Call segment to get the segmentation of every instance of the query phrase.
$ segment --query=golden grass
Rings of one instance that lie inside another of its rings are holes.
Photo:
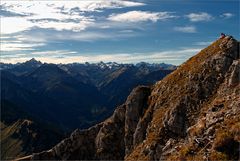
[[[15,139],[11,137],[15,131],[18,123],[16,123],[11,126],[9,126],[1,130],[1,159],[15,159],[11,156],[22,156],[25,154],[21,152],[22,150],[22,145],[21,147],[22,142],[21,140]],[[11,158],[6,158],[6,156],[10,157]]]

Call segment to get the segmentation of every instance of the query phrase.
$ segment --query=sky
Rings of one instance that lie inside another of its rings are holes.
[[[160,63],[164,62],[179,65],[194,55],[217,39],[221,32],[231,35],[239,40],[240,36],[239,27],[239,0],[77,0],[59,1],[53,0],[49,1],[45,0],[20,0],[16,1],[8,0],[0,0],[1,29],[0,62],[11,63],[23,62],[32,58],[45,62],[51,63],[96,62],[102,61],[106,62],[133,63],[141,62]]]

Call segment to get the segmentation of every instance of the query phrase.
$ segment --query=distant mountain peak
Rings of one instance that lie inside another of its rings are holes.
[[[172,70],[176,69],[176,66],[171,64],[161,63],[152,63],[144,62],[140,62],[138,63],[134,66],[139,67],[157,67],[163,69],[168,69]]]
[[[34,58],[32,58],[28,61],[38,61]]]
[[[34,58],[32,58],[29,60],[25,62],[41,62],[39,61],[38,61]]]
[[[119,67],[121,65],[115,62],[109,62],[103,63],[105,62],[101,61],[95,65],[99,66],[101,69],[111,69],[115,67]]]
[[[42,65],[41,61],[38,61],[34,58],[33,58],[29,60],[24,63],[25,64],[33,66],[38,66]]]
[[[48,73],[52,73],[53,71],[54,74],[59,73],[65,73],[65,71],[60,68],[55,64],[51,64],[45,63],[43,64],[39,67],[39,68],[34,71],[34,73],[39,73],[37,74],[41,73],[44,74]]]

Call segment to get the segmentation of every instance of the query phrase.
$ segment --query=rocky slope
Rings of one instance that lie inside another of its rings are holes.
[[[96,160],[94,159],[109,160],[213,160],[235,160],[239,159],[240,125],[240,77],[239,42],[229,36],[216,41],[183,64],[171,74],[151,87],[141,86],[134,89],[124,104],[116,108],[115,112],[109,119],[86,130],[75,130],[70,137],[65,139],[50,150],[28,156],[18,160],[27,159],[37,160],[62,159],[67,160],[71,159]]]

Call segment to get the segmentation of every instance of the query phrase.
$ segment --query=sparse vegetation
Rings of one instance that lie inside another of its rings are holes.
[[[216,161],[221,160],[221,161],[225,161],[229,160],[229,159],[226,154],[225,154],[221,152],[213,151],[215,152],[212,152],[210,156],[210,160]]]

